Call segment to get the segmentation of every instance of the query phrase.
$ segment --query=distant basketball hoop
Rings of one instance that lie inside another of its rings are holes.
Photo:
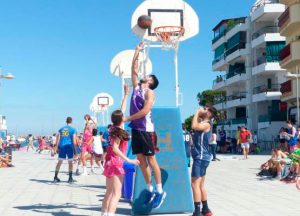
[[[160,26],[153,29],[158,40],[158,41],[162,42],[162,48],[167,49],[172,49],[170,48],[177,49],[178,47],[178,45],[180,41],[180,38],[184,35],[185,31],[184,27],[180,26]]]

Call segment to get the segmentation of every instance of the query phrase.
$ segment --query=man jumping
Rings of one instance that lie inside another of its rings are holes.
[[[72,177],[73,166],[73,162],[74,150],[77,155],[76,150],[77,150],[76,145],[77,137],[76,135],[77,133],[75,128],[71,127],[72,122],[72,118],[71,117],[67,117],[66,121],[67,125],[61,128],[57,136],[56,143],[56,149],[58,146],[59,150],[59,160],[56,166],[54,179],[54,183],[59,182],[60,182],[60,179],[58,178],[58,174],[62,163],[64,159],[68,158],[69,172],[69,178],[68,183],[73,183],[74,181]]]
[[[130,107],[130,117],[125,118],[124,121],[131,121],[130,126],[132,129],[132,151],[134,155],[137,155],[137,158],[140,162],[140,167],[147,185],[146,199],[143,206],[148,206],[151,204],[153,209],[159,208],[163,202],[166,196],[166,192],[164,192],[162,187],[161,172],[154,153],[158,150],[157,145],[157,137],[154,129],[154,125],[151,118],[151,110],[155,100],[155,94],[153,90],[158,86],[159,82],[155,75],[150,75],[139,81],[138,78],[138,59],[140,51],[144,49],[144,44],[140,43],[136,48],[132,64],[132,73],[131,75],[133,87],[133,92]],[[156,184],[156,190],[155,192],[151,182],[151,172],[150,167],[154,173]]]

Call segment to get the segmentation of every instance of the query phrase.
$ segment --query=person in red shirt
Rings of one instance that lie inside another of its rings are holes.
[[[241,146],[243,150],[244,159],[248,159],[250,145],[250,141],[252,136],[251,132],[244,127],[241,127],[240,137],[241,141]]]

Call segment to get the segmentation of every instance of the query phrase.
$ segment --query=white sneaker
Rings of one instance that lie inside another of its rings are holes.
[[[87,176],[88,174],[86,171],[82,173],[81,172],[81,176]]]
[[[93,169],[92,168],[90,173],[92,174],[96,174],[95,170]]]

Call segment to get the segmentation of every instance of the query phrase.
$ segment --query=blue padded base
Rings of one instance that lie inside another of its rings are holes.
[[[159,209],[152,209],[151,206],[143,207],[146,188],[145,180],[139,167],[137,169],[135,177],[133,197],[132,212],[133,215],[142,214],[156,214],[171,213],[169,214],[188,212],[193,212],[194,208],[193,203],[190,176],[186,162],[186,156],[181,123],[180,113],[179,108],[173,107],[168,108],[153,108],[152,115],[158,137],[158,145],[160,152],[155,156],[161,169],[163,188],[167,194],[165,201]],[[155,180],[152,172],[152,182],[155,189]]]

